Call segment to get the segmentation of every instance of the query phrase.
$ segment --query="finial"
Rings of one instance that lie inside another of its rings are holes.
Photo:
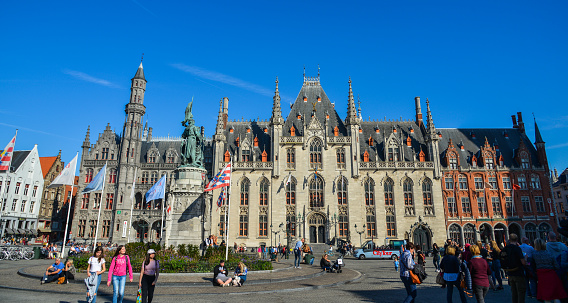
[[[278,76],[276,76],[276,81],[274,82],[278,84],[279,83]]]
[[[143,52],[141,58],[141,64],[143,62],[143,58],[144,54]]]
[[[349,75],[349,80],[348,82],[351,86],[352,80],[351,82],[351,78]]]
[[[305,73],[305,64],[303,67],[303,76],[305,79],[306,74]]]
[[[318,79],[320,76],[320,67],[318,63]]]

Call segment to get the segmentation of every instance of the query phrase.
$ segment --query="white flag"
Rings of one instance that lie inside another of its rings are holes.
[[[59,187],[63,185],[70,185],[70,186],[74,185],[76,167],[78,155],[78,152],[77,154],[65,167],[60,173],[53,181],[48,187],[49,188]]]
[[[291,178],[291,174],[290,173],[285,184],[287,187],[288,185],[289,184],[290,184],[292,180]]]

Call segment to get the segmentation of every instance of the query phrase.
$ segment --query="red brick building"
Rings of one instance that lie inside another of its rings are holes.
[[[531,143],[525,132],[525,128],[520,111],[517,116],[512,116],[514,128],[494,129],[439,129],[442,175],[441,183],[446,215],[447,236],[459,243],[472,243],[478,240],[485,242],[490,240],[505,241],[510,233],[528,237],[532,241],[537,238],[544,238],[549,231],[556,228],[556,217],[549,182],[549,171],[544,142],[535,121],[535,144]]]

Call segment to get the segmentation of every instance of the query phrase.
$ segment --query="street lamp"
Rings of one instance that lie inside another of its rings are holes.
[[[335,229],[334,240],[335,241],[334,245],[337,246],[338,241],[337,228],[338,219],[336,213],[334,213],[334,216],[330,218],[329,224],[334,226]]]
[[[355,230],[360,236],[360,246],[362,249],[362,242],[361,238],[362,234],[366,231],[365,230],[366,225],[364,223],[363,225],[363,229],[362,231],[358,231],[357,229],[357,225],[355,223],[354,228],[355,226]]]
[[[302,234],[299,229],[298,226],[301,226],[303,228],[305,220],[305,217],[301,214],[299,212],[297,219],[296,229],[298,229],[298,234],[299,238],[302,238]],[[305,231],[303,234],[303,237],[305,237]],[[300,224],[302,225],[299,225]]]
[[[276,236],[281,230],[283,226],[283,224],[282,222],[279,226],[280,229],[276,231],[272,230],[273,227],[272,224],[270,226],[272,234],[273,232],[274,234],[274,245],[272,246],[276,246]]]

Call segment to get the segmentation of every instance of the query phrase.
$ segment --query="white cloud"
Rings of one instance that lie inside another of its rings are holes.
[[[175,68],[201,78],[219,82],[223,83],[237,87],[266,96],[273,96],[274,92],[271,90],[252,83],[247,82],[240,79],[235,78],[231,76],[216,72],[207,70],[198,67],[179,64],[171,64],[171,66]]]
[[[91,76],[82,72],[70,70],[66,69],[67,70],[63,70],[63,73],[67,74],[75,78],[85,81],[105,86],[113,88],[119,88],[121,87],[109,81]]]
[[[568,147],[568,142],[565,142],[565,143],[554,145],[547,147],[547,149],[555,149],[564,147]]]

